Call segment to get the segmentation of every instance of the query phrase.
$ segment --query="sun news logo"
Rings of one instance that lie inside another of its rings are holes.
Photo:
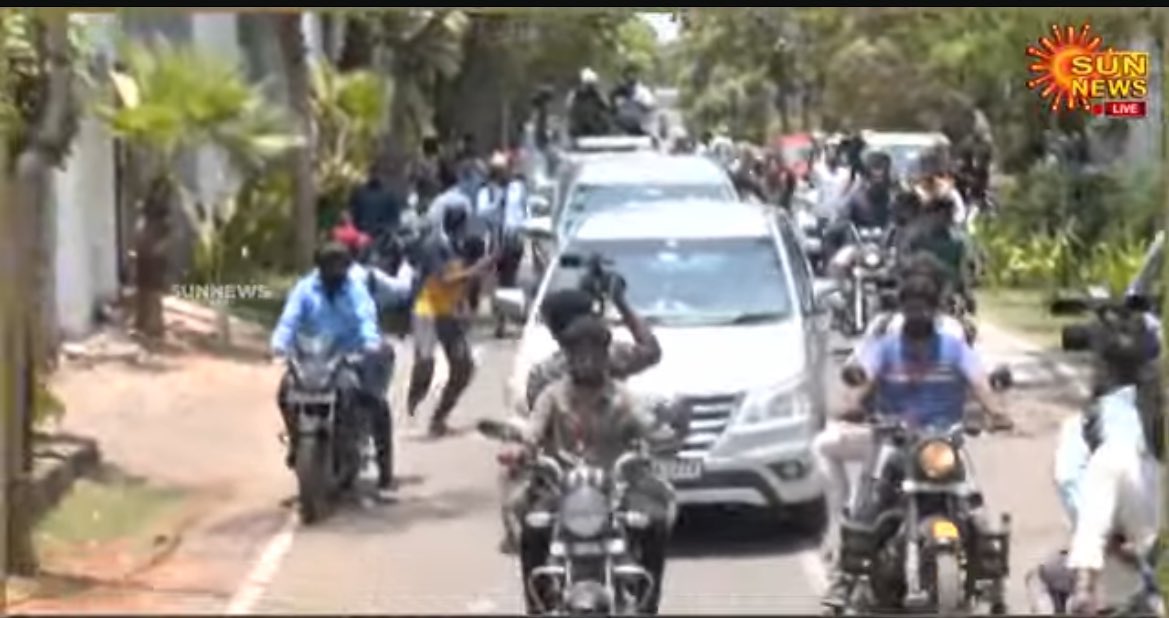
[[[275,292],[267,286],[262,284],[180,284],[172,286],[171,294],[180,299],[214,305],[229,305],[236,301],[257,300],[263,300],[275,298]]]
[[[1026,47],[1026,54],[1031,60],[1028,68],[1032,75],[1026,85],[1047,102],[1052,112],[1069,111],[1089,112],[1093,115],[1120,118],[1145,118],[1147,111],[1150,59],[1147,52],[1117,50],[1111,47],[1103,49],[1104,39],[1086,23],[1078,29],[1072,26],[1051,25],[1051,35],[1040,37],[1036,44]]]

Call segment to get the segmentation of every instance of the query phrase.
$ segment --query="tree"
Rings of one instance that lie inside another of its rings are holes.
[[[50,368],[56,341],[53,248],[54,236],[47,231],[53,227],[48,190],[51,170],[63,162],[76,130],[76,105],[74,94],[73,50],[69,35],[68,13],[48,13],[34,18],[24,14],[5,14],[3,25],[5,60],[18,74],[4,81],[3,119],[6,132],[5,148],[15,145],[20,148],[11,182],[15,199],[11,201],[3,229],[13,232],[6,242],[14,271],[8,279],[17,285],[11,298],[20,298],[25,290],[35,290],[30,302],[4,317],[6,367],[3,404],[11,410],[5,428],[5,476],[7,497],[17,505],[27,505],[27,479],[32,463],[30,444],[36,408],[36,397],[41,388],[43,373]],[[32,574],[38,565],[31,541],[32,515],[25,508],[10,509],[5,544],[7,566],[13,573]],[[2,169],[6,180],[10,171],[6,162]]]
[[[112,76],[120,105],[99,105],[98,111],[113,133],[142,155],[134,157],[138,177],[143,180],[142,192],[135,196],[141,215],[136,237],[136,328],[149,338],[158,339],[164,335],[161,298],[164,292],[167,250],[171,231],[170,213],[181,188],[173,171],[180,151],[205,146],[223,150],[241,167],[253,168],[303,144],[303,137],[288,132],[289,122],[242,75],[237,67],[189,48],[160,42],[151,49],[140,45],[128,46],[123,55],[127,70]]]
[[[276,15],[276,30],[285,64],[290,102],[303,140],[292,154],[293,205],[296,245],[295,253],[297,266],[301,269],[307,269],[312,263],[316,241],[316,190],[313,171],[314,139],[314,126],[311,105],[311,92],[307,49],[303,28],[303,14],[298,12]]]

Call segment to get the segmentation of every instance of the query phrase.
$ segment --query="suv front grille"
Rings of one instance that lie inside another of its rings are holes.
[[[697,397],[684,397],[681,402],[688,410],[690,414],[689,430],[679,456],[684,457],[698,457],[706,455],[730,423],[731,417],[739,405],[740,395],[713,395]]]

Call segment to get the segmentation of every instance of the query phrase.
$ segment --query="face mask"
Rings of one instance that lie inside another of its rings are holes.
[[[903,327],[903,332],[906,337],[913,340],[922,340],[931,336],[934,331],[934,321],[928,317],[918,317],[916,318],[907,318]]]

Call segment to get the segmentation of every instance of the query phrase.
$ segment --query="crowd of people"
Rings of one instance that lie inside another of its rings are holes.
[[[275,356],[282,359],[292,352],[298,332],[328,335],[344,352],[359,354],[362,403],[372,410],[372,430],[377,454],[379,495],[387,496],[393,485],[392,457],[390,453],[391,415],[386,395],[394,367],[394,351],[384,336],[385,317],[396,313],[408,316],[414,359],[408,391],[407,412],[413,417],[429,391],[434,370],[436,348],[442,348],[450,373],[429,422],[430,435],[437,438],[449,433],[448,418],[473,376],[474,364],[467,338],[471,320],[478,310],[480,297],[496,284],[513,285],[524,249],[517,230],[526,216],[526,184],[514,158],[497,151],[486,162],[475,156],[473,139],[465,137],[448,153],[441,152],[437,140],[427,138],[412,175],[410,195],[405,196],[391,187],[385,165],[374,165],[366,182],[354,189],[348,207],[317,253],[316,268],[299,281],[289,295],[270,342]],[[288,462],[291,467],[296,447],[295,419],[284,395],[290,385],[286,375],[277,398],[290,438]]]
[[[526,215],[526,185],[513,160],[499,152],[483,162],[472,155],[474,145],[467,139],[448,157],[429,139],[413,181],[413,204],[390,191],[378,168],[354,193],[348,214],[317,254],[317,268],[299,281],[289,296],[270,343],[276,356],[289,355],[299,330],[329,333],[345,349],[362,355],[360,391],[372,410],[381,495],[393,488],[387,389],[394,366],[393,350],[383,338],[379,315],[398,307],[411,313],[414,359],[406,406],[412,417],[430,389],[436,348],[442,347],[450,372],[429,424],[434,437],[446,435],[448,418],[475,372],[466,334],[482,293],[496,283],[512,285],[524,251],[517,232]],[[837,274],[853,260],[841,235],[844,225],[887,228],[901,258],[896,308],[866,333],[847,365],[857,379],[846,410],[816,437],[812,445],[817,468],[827,483],[832,522],[827,547],[831,551],[849,491],[844,463],[867,460],[873,437],[862,421],[877,396],[886,408],[927,424],[953,424],[963,417],[968,390],[983,405],[994,428],[1008,429],[1013,425],[961,323],[946,315],[947,295],[970,295],[964,260],[969,259],[968,240],[959,232],[967,197],[986,193],[977,151],[951,175],[940,152],[923,155],[917,178],[896,179],[889,158],[876,152],[862,159],[857,142],[847,140],[815,153],[809,181],[818,189],[817,213],[835,222],[826,235]],[[1146,321],[1120,320],[1114,334],[1098,338],[1097,404],[1061,440],[1060,484],[1074,527],[1070,551],[1046,567],[1045,576],[1055,582],[1057,571],[1072,581],[1062,592],[1073,610],[1096,608],[1103,552],[1114,547],[1117,524],[1129,542],[1145,552],[1156,532],[1146,512],[1156,500],[1147,469],[1163,456],[1160,435],[1149,435],[1160,386],[1147,370],[1158,356],[1147,347]],[[662,351],[650,328],[624,301],[623,284],[618,276],[606,292],[633,336],[633,344],[615,341],[591,294],[575,289],[549,294],[539,310],[560,351],[532,368],[522,408],[525,444],[506,459],[520,461],[535,448],[568,448],[598,462],[612,462],[635,440],[655,440],[659,422],[640,409],[621,381],[660,362]],[[628,495],[653,517],[649,526],[633,535],[639,558],[657,582],[644,610],[656,613],[669,534],[670,490],[651,474]],[[534,590],[528,574],[546,560],[551,539],[547,530],[529,527],[521,515],[548,498],[539,488],[521,481],[506,507],[518,523],[518,546],[529,605],[548,591]],[[406,227],[420,229],[420,239],[409,247],[410,259],[387,269],[376,250],[380,240]],[[277,397],[290,436],[289,463],[296,449],[294,419],[285,400],[286,378]],[[750,185],[763,197],[785,202],[782,179]],[[575,102],[597,95],[595,77],[583,72]],[[848,581],[837,576],[828,603],[843,604]],[[767,172],[765,162],[754,159],[741,167],[745,179]],[[1116,409],[1140,411],[1136,426]],[[589,131],[585,113],[573,125]],[[853,513],[856,517],[876,516],[871,508]]]

